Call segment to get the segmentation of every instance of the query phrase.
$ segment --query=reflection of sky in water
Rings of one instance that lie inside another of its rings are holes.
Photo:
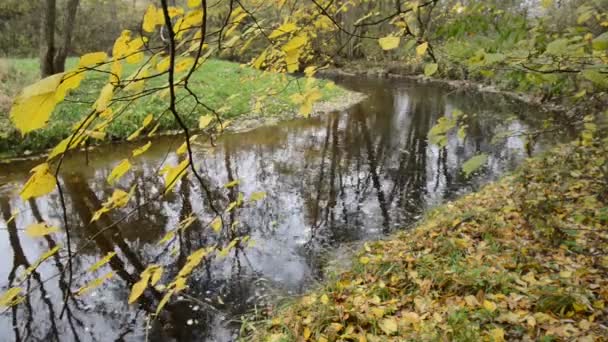
[[[509,115],[529,109],[492,97],[450,94],[439,88],[398,81],[348,79],[340,81],[370,95],[369,99],[348,111],[315,119],[294,121],[244,134],[224,136],[215,147],[196,145],[196,159],[217,206],[225,208],[239,190],[247,197],[256,190],[269,193],[265,200],[224,215],[229,225],[238,220],[233,231],[225,229],[220,236],[204,226],[214,217],[194,177],[180,182],[164,202],[143,203],[164,190],[157,171],[167,151],[181,145],[175,138],[161,138],[136,162],[135,171],[122,178],[118,187],[126,189],[137,183],[136,193],[129,206],[112,215],[115,220],[132,211],[131,215],[115,229],[97,233],[110,222],[106,217],[97,225],[84,224],[113,190],[105,181],[112,169],[134,147],[103,147],[90,155],[90,165],[86,167],[82,153],[67,159],[64,171],[68,217],[75,245],[82,246],[88,236],[98,233],[94,243],[86,246],[74,261],[75,278],[71,290],[113,269],[117,275],[87,296],[71,299],[63,319],[59,319],[67,279],[55,276],[67,263],[65,250],[39,267],[37,274],[44,282],[41,290],[32,291],[28,302],[17,308],[18,332],[20,339],[43,340],[56,333],[64,340],[114,340],[122,336],[127,341],[143,340],[146,310],[154,310],[157,300],[149,300],[140,307],[126,305],[131,281],[137,280],[142,265],[153,263],[168,265],[167,272],[174,276],[186,256],[199,247],[216,244],[224,246],[235,237],[249,235],[256,245],[207,262],[192,275],[189,294],[205,305],[190,302],[188,298],[178,298],[150,328],[150,340],[162,340],[171,334],[179,340],[229,341],[232,334],[228,319],[276,297],[300,293],[320,275],[322,249],[347,242],[373,238],[391,230],[409,225],[419,217],[423,208],[470,190],[512,167],[525,156],[525,140],[513,136],[491,145],[492,136],[501,130],[524,131],[536,123],[504,119]],[[4,187],[0,192],[3,212],[0,221],[0,248],[4,251],[0,271],[0,286],[6,287],[14,265],[24,261],[31,263],[55,243],[65,244],[65,234],[33,239],[13,228],[23,228],[39,219],[63,227],[59,199],[56,193],[37,200],[34,205],[20,201],[16,192]],[[450,116],[456,108],[470,115],[467,138],[463,140],[450,133],[445,150],[429,145],[426,138],[429,130],[440,116]],[[156,243],[192,211],[200,219],[172,244],[177,249],[161,247]],[[484,173],[469,180],[460,173],[462,163],[479,152],[490,154]],[[0,182],[23,182],[34,163],[7,165],[0,173]],[[116,250],[119,262],[93,274],[86,270],[110,250]],[[9,310],[0,317],[0,335],[10,339],[16,336],[12,326],[13,312]],[[234,178],[242,181],[233,192],[222,187]],[[6,220],[15,209],[22,213],[7,227]],[[178,157],[170,153],[165,162],[174,165],[178,163]],[[22,286],[40,287],[39,282],[33,279]]]

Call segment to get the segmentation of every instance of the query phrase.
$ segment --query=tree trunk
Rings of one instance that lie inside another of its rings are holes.
[[[62,44],[58,49],[54,59],[54,73],[62,72],[65,71],[65,63],[69,49],[70,49],[73,31],[75,26],[76,19],[76,15],[79,4],[79,0],[68,0],[67,4],[66,11],[64,18],[63,29],[63,40]]]
[[[56,13],[56,0],[46,0],[45,2],[43,18],[43,22],[41,26],[40,55],[40,68],[42,78],[54,74],[54,68],[55,42],[54,36]]]

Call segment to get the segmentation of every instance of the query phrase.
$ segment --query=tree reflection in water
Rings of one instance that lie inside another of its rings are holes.
[[[175,138],[160,138],[141,159],[134,172],[120,181],[119,187],[126,189],[137,184],[130,205],[91,223],[92,215],[114,191],[105,181],[112,168],[130,149],[103,147],[89,156],[90,162],[85,168],[84,155],[75,155],[67,160],[63,175],[70,221],[78,251],[74,264],[75,280],[71,287],[65,275],[66,256],[58,253],[38,267],[22,285],[29,290],[24,302],[0,316],[0,335],[19,341],[43,341],[141,340],[162,341],[172,338],[179,341],[231,341],[239,317],[255,306],[262,307],[278,296],[299,294],[320,276],[324,257],[342,244],[374,238],[414,223],[425,208],[468,191],[514,166],[526,155],[526,144],[520,135],[492,143],[492,137],[504,130],[526,131],[541,125],[523,114],[533,110],[499,97],[452,93],[440,88],[399,81],[352,78],[338,82],[369,94],[368,100],[344,112],[306,120],[296,120],[246,133],[223,136],[215,149],[197,144],[195,156],[205,183],[220,209],[238,199],[239,193],[267,192],[265,200],[233,210],[223,216],[225,227],[218,235],[207,225],[214,217],[197,181],[184,178],[162,202],[158,198],[165,187],[157,172],[163,160],[176,164],[178,156],[166,154],[167,146],[177,146]],[[53,195],[23,204],[15,193],[4,189],[0,191],[1,212],[0,248],[13,252],[2,260],[0,284],[5,288],[20,283],[19,275],[46,251],[65,241],[62,232],[32,240],[21,231],[29,224],[44,221],[61,227],[59,199]],[[150,289],[135,306],[126,304],[130,288],[150,263],[165,265],[164,282],[172,279],[195,249],[213,245],[224,246],[235,239],[250,236],[256,245],[240,243],[224,257],[215,254],[205,260],[190,279],[188,291],[171,302],[156,321],[145,323],[164,294]],[[427,143],[428,132],[440,116],[450,116],[456,108],[469,114],[466,140],[449,134],[447,146],[441,149]],[[484,173],[467,180],[459,170],[463,162],[480,151],[491,155]],[[117,276],[84,296],[73,295],[78,287],[111,270]],[[0,174],[1,179],[17,183],[30,168],[26,163],[9,165]],[[170,244],[158,244],[164,235],[192,214],[198,219],[187,229],[179,231]],[[92,273],[86,270],[110,251],[118,253],[102,270]],[[64,297],[69,300],[64,315],[60,317]],[[236,186],[225,188],[224,184],[239,180]],[[8,220],[17,209],[20,213],[15,220]],[[537,138],[537,149],[545,142]]]

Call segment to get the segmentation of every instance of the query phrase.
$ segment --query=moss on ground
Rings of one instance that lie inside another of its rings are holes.
[[[515,173],[474,193],[432,210],[415,230],[401,233],[387,240],[366,244],[349,271],[335,276],[324,287],[274,311],[270,318],[257,325],[245,325],[244,330],[255,326],[252,341],[449,341],[499,341],[508,340],[541,341],[569,340],[588,341],[601,340],[607,336],[608,316],[605,307],[608,297],[608,139],[591,146],[565,145],[527,162]]]
[[[242,117],[253,117],[280,116],[297,112],[299,106],[293,103],[291,96],[304,90],[304,83],[294,77],[281,74],[263,72],[232,62],[217,60],[210,60],[194,73],[189,83],[190,88],[204,104],[220,112],[224,120],[231,120]],[[31,133],[23,138],[8,121],[8,105],[0,109],[0,156],[8,157],[21,155],[25,152],[40,152],[52,147],[69,135],[72,125],[87,115],[100,90],[107,81],[107,73],[93,73],[86,78],[78,89],[72,92],[66,100],[57,106],[46,128]],[[160,125],[159,132],[178,129],[178,124],[167,111],[168,99],[165,92],[165,97],[156,94],[144,97],[129,105],[125,111],[107,130],[106,140],[124,140],[141,126],[142,120],[152,112]],[[34,59],[11,59],[3,61],[8,75],[0,80],[0,94],[16,95],[15,90],[35,81],[38,70],[38,62]],[[189,127],[197,127],[200,116],[209,113],[182,89],[178,89],[177,96],[179,100],[177,107],[183,119]],[[328,82],[317,79],[317,86],[323,91],[321,101],[327,101],[346,95],[347,91]],[[147,81],[146,89],[165,86],[167,77],[160,77]],[[122,75],[130,75],[137,70],[137,65],[126,65]],[[68,67],[77,63],[77,59],[68,59]],[[18,73],[21,77],[10,77]]]

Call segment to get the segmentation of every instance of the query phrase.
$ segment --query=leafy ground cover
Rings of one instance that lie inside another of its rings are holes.
[[[417,228],[386,240],[366,244],[348,271],[334,276],[326,286],[275,311],[268,320],[256,327],[252,340],[281,341],[398,341],[412,340],[499,341],[509,340],[538,341],[572,340],[595,341],[607,335],[608,313],[605,308],[608,296],[608,139],[594,144],[567,144],[529,161],[513,174],[470,195],[432,210]]]
[[[231,120],[241,117],[283,116],[297,112],[299,107],[292,99],[293,95],[301,92],[305,87],[305,82],[293,77],[275,73],[263,72],[231,62],[218,60],[210,60],[197,70],[189,83],[190,87],[206,105],[220,113],[223,120]],[[52,147],[69,135],[72,126],[87,114],[107,79],[107,73],[94,73],[88,76],[79,88],[71,93],[69,97],[55,109],[47,127],[23,137],[15,130],[8,119],[11,99],[24,86],[35,81],[40,68],[36,59],[9,59],[3,61],[5,72],[1,80],[0,91],[8,104],[0,107],[0,157],[22,155],[26,151],[39,152]],[[172,116],[166,110],[168,105],[167,92],[163,96],[162,91],[152,96],[142,97],[127,107],[124,112],[107,130],[106,140],[124,140],[140,127],[143,120],[150,113],[154,112],[160,125],[158,131],[174,130],[179,128]],[[210,114],[208,110],[196,104],[194,98],[185,96],[184,100],[177,103],[178,108],[188,126],[194,128],[198,127],[200,115]],[[322,93],[321,101],[335,99],[345,94],[345,90],[325,81],[315,80]],[[146,89],[162,86],[166,84],[166,77],[160,77],[146,82]],[[136,71],[137,65],[127,65],[122,75],[129,75]],[[69,59],[68,67],[76,63],[77,59]],[[185,90],[180,90],[177,96],[186,95]]]

